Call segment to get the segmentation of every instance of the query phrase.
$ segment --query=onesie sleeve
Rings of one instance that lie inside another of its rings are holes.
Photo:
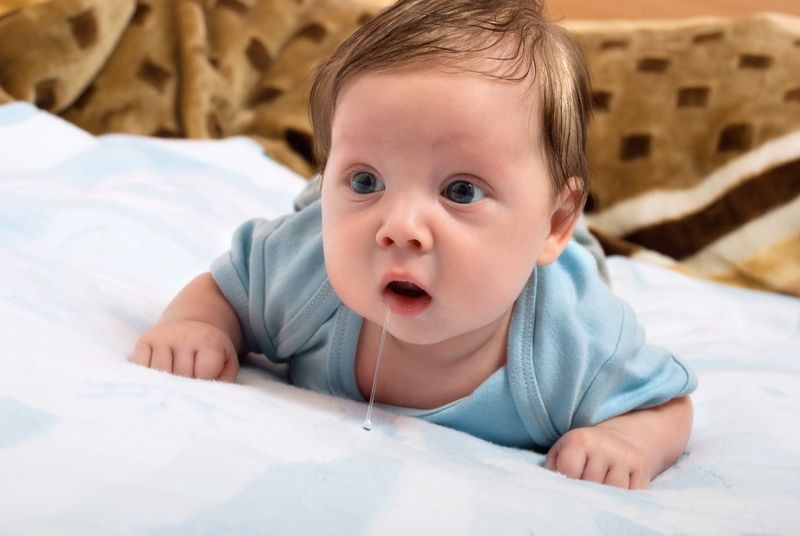
[[[307,209],[272,220],[256,219],[245,222],[234,232],[230,250],[215,260],[211,267],[212,276],[238,316],[248,351],[262,353],[274,361],[286,361],[309,337],[319,319],[329,317],[338,303],[328,281],[323,261],[319,203]]]
[[[529,293],[523,296],[517,308],[528,309],[528,323],[520,321],[511,330],[519,340],[531,341],[529,348],[520,341],[510,362],[513,392],[521,415],[533,440],[546,449],[570,429],[595,425],[607,419],[636,409],[652,407],[692,392],[696,387],[696,378],[689,368],[668,350],[648,343],[631,307],[613,293],[600,279],[591,255],[571,244],[557,262],[537,271],[536,281]]]
[[[696,387],[696,376],[679,359],[666,349],[646,343],[644,330],[637,321],[633,311],[627,303],[620,301],[619,337],[614,349],[607,358],[602,354],[595,356],[586,356],[587,361],[597,360],[596,364],[587,366],[587,370],[597,372],[588,376],[583,383],[585,389],[579,393],[580,398],[571,419],[570,428],[592,426],[610,418],[634,410],[657,406],[674,398],[690,394]]]

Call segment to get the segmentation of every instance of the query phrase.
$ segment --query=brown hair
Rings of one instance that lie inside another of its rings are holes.
[[[588,169],[585,152],[586,130],[590,114],[590,83],[585,57],[574,37],[565,30],[544,18],[542,0],[399,0],[381,12],[342,43],[332,56],[319,66],[310,92],[310,115],[313,128],[315,159],[323,172],[330,152],[332,123],[338,98],[348,81],[357,74],[398,68],[418,61],[454,59],[458,61],[485,55],[502,61],[507,67],[498,72],[480,73],[505,80],[524,81],[532,71],[541,101],[542,147],[555,192],[560,192],[572,176],[578,178],[585,198],[588,188]]]

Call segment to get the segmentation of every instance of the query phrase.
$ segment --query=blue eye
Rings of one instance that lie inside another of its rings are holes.
[[[461,180],[457,180],[448,184],[442,192],[445,197],[454,202],[460,204],[467,204],[474,203],[485,197],[485,194],[481,188],[467,181]]]
[[[354,192],[364,195],[380,191],[385,189],[385,184],[373,174],[368,172],[357,172],[351,179],[351,187]]]

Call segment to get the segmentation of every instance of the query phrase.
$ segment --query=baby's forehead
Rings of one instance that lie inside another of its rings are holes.
[[[520,152],[538,151],[542,133],[540,115],[527,80],[506,80],[464,65],[426,61],[407,64],[399,68],[363,72],[349,80],[337,105],[332,124],[332,136],[337,147],[362,148],[365,141],[395,140],[412,131],[412,138],[418,140],[427,135],[431,143],[444,147],[444,141],[475,151],[477,145],[495,148],[498,153],[516,154]]]
[[[402,84],[404,78],[412,79],[426,86],[435,86],[443,92],[452,91],[459,91],[464,78],[490,82],[490,87],[495,85],[500,91],[483,93],[481,98],[492,98],[496,102],[510,102],[516,107],[519,116],[525,119],[531,143],[538,143],[542,131],[541,110],[541,90],[532,73],[519,77],[508,76],[508,71],[499,70],[496,61],[478,58],[457,58],[447,57],[424,58],[380,69],[370,69],[357,73],[353,73],[343,84],[334,108],[334,124],[342,103],[341,98],[357,82],[370,84],[370,80],[388,79],[392,85]],[[371,87],[386,87],[386,85],[376,84]],[[364,102],[355,104],[361,106]]]

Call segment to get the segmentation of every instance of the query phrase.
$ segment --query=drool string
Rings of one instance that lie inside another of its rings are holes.
[[[386,307],[384,323],[379,345],[372,385],[370,398],[365,420],[362,426],[365,430],[369,431],[372,427],[371,416],[373,408],[377,385],[377,381],[383,353],[385,337],[386,336],[390,315],[390,309]]]

